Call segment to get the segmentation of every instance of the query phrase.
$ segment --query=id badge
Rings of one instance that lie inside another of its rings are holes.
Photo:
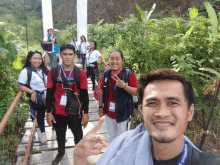
[[[109,111],[114,112],[115,112],[115,103],[111,102],[110,103]]]
[[[65,95],[63,95],[61,96],[60,105],[66,106],[67,102],[67,96]]]

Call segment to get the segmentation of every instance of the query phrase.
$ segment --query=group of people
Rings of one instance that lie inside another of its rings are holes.
[[[73,39],[70,44],[71,44],[75,47],[75,51],[80,62],[81,60],[83,68],[87,75],[87,79],[89,77],[91,77],[92,85],[93,85],[92,90],[94,90],[97,85],[96,84],[96,77],[99,82],[99,75],[98,64],[97,62],[99,58],[103,64],[103,67],[106,68],[110,68],[106,62],[105,61],[104,57],[102,57],[100,52],[97,49],[97,42],[93,40],[89,43],[88,42],[83,34],[80,38],[80,41],[77,41],[77,39],[74,35],[73,38]]]
[[[74,164],[79,165],[90,164],[86,158],[91,155],[98,155],[107,144],[104,137],[96,134],[105,119],[107,128],[109,135],[109,146],[97,163],[101,165],[112,164],[136,164],[161,165],[166,164],[174,165],[191,164],[195,165],[200,164],[212,165],[216,164],[220,164],[220,159],[217,155],[202,153],[184,134],[188,121],[192,120],[194,112],[194,102],[193,89],[191,83],[181,74],[175,71],[168,69],[162,69],[150,72],[145,76],[140,79],[138,88],[136,76],[128,69],[123,67],[124,59],[122,51],[118,49],[113,49],[109,55],[109,63],[108,65],[97,49],[97,42],[91,41],[88,48],[85,37],[81,36],[82,43],[76,47],[76,43],[64,44],[60,45],[60,57],[63,64],[54,66],[48,71],[44,64],[41,52],[37,50],[31,50],[28,54],[25,64],[19,76],[18,85],[19,89],[27,93],[30,99],[29,102],[31,117],[34,121],[37,117],[38,126],[41,132],[41,142],[46,144],[47,140],[44,120],[46,112],[46,118],[48,125],[53,126],[56,132],[58,147],[58,153],[52,163],[54,165],[59,164],[65,155],[66,130],[68,125],[74,135],[74,139],[76,146],[74,150]],[[82,126],[87,124],[89,120],[88,109],[89,102],[88,93],[87,77],[91,76],[94,90],[95,86],[95,77],[98,69],[97,60],[100,59],[107,68],[102,78],[99,93],[99,115],[101,119],[87,135],[83,139],[83,133]],[[144,124],[140,124],[136,129],[128,131],[128,123],[133,110],[133,105],[134,101],[132,96],[138,96],[140,101],[140,108],[144,120]],[[81,56],[84,71],[73,64],[79,50]]]

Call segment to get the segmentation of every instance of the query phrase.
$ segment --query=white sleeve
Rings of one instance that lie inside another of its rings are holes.
[[[43,42],[44,41],[48,41],[48,36],[44,36]]]
[[[19,75],[18,84],[22,85],[26,85],[27,83],[27,70],[25,67],[20,73]]]
[[[96,56],[98,59],[101,55],[101,53],[97,50],[95,50]]]
[[[89,51],[86,55],[87,60],[88,59],[89,53]]]
[[[80,45],[80,41],[77,41],[76,44],[77,50],[79,45]]]

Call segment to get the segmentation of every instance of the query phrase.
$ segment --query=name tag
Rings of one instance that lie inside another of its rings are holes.
[[[63,95],[61,96],[60,105],[66,106],[67,102],[67,96],[65,95]]]
[[[109,111],[114,112],[115,112],[115,103],[111,102],[110,101]]]

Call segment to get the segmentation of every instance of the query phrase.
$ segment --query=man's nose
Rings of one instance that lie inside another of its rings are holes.
[[[169,106],[166,105],[166,103],[162,103],[162,105],[161,103],[159,107],[158,105],[158,108],[155,114],[155,116],[162,118],[165,118],[171,115],[171,111]]]

